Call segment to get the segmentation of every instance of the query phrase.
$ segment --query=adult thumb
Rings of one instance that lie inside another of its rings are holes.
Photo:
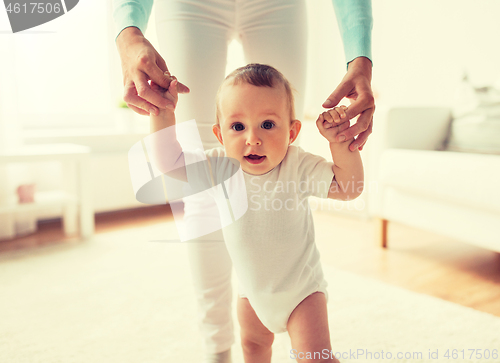
[[[327,99],[322,105],[322,107],[327,108],[332,108],[338,105],[338,104],[343,98],[347,96],[350,90],[348,85],[347,84],[343,82],[330,94]]]

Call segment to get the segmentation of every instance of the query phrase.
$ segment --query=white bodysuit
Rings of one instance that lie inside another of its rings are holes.
[[[234,222],[223,228],[223,232],[227,247],[238,277],[240,296],[247,298],[261,321],[270,331],[277,333],[286,331],[287,323],[290,315],[298,304],[308,296],[316,291],[323,292],[327,297],[326,286],[321,266],[319,253],[314,242],[314,228],[312,216],[307,198],[311,196],[326,198],[333,178],[332,163],[319,156],[308,153],[299,147],[289,146],[286,156],[280,164],[264,175],[253,175],[243,172],[247,195],[248,209],[245,214]],[[234,174],[219,169],[231,167],[232,163],[216,161],[225,157],[224,148],[215,148],[205,152],[212,162],[212,167],[216,174]],[[228,190],[242,190],[241,186],[233,185],[242,182],[242,178],[233,178],[224,183]],[[188,166],[188,181],[196,179],[198,182],[210,173],[190,172]]]

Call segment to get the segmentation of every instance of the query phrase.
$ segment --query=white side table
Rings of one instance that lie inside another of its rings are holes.
[[[0,153],[0,164],[17,163],[31,163],[47,161],[58,161],[64,164],[74,164],[76,175],[76,184],[75,193],[69,193],[65,190],[48,192],[41,192],[35,193],[35,199],[34,203],[19,204],[14,200],[0,206],[0,218],[11,217],[18,213],[33,212],[39,211],[49,207],[63,206],[63,221],[65,234],[73,234],[77,229],[78,224],[81,238],[86,239],[92,236],[95,228],[94,215],[91,199],[89,172],[90,148],[85,146],[73,144],[41,144],[39,145],[30,145],[4,153]],[[76,206],[78,212],[78,216],[70,211]]]

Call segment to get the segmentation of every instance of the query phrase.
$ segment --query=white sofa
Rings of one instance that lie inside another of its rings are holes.
[[[380,229],[378,238],[383,247],[387,247],[387,227],[390,220],[454,238],[478,246],[495,251],[500,252],[500,155],[447,151],[443,149],[446,142],[451,119],[451,111],[446,108],[392,108],[387,111],[381,124],[382,141],[379,148],[377,174],[379,185],[375,210]]]

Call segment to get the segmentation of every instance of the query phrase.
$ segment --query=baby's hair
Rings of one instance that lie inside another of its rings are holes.
[[[244,83],[250,84],[259,87],[274,87],[278,84],[282,84],[285,88],[290,114],[290,123],[295,119],[294,101],[294,97],[291,84],[289,82],[278,70],[271,66],[257,63],[252,63],[236,69],[227,76],[219,88],[216,98],[216,123],[219,124],[219,120],[220,112],[219,108],[220,98],[220,93],[223,86],[227,84],[236,85]]]

